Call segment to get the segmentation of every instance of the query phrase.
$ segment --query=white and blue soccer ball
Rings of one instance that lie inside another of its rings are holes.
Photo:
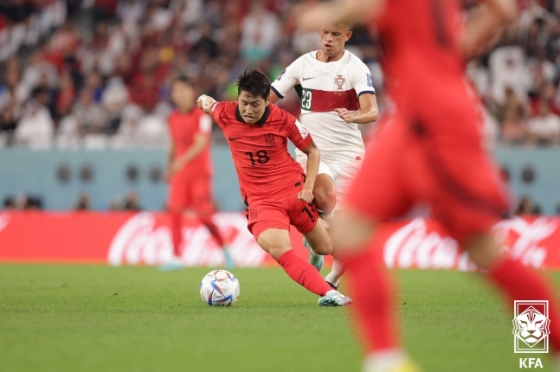
[[[203,301],[210,306],[231,306],[236,302],[240,294],[240,284],[236,277],[228,271],[224,270],[213,270],[204,276],[200,285],[200,294]]]

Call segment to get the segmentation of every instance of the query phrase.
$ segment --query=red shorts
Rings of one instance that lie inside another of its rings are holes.
[[[281,229],[289,231],[291,225],[295,226],[300,233],[305,234],[312,230],[319,219],[318,210],[314,202],[308,203],[297,199],[299,190],[293,194],[279,200],[254,202],[247,206],[248,229],[254,236],[256,240],[262,232],[271,228]]]
[[[210,176],[205,175],[195,178],[189,178],[173,177],[170,183],[168,206],[170,210],[183,210],[192,208],[200,215],[208,215],[214,213],[214,207],[212,201],[212,188]]]
[[[474,110],[466,105],[465,110],[445,118],[445,114],[434,115],[427,120],[404,120],[398,113],[380,122],[378,131],[368,146],[362,169],[348,193],[347,205],[351,208],[370,216],[377,221],[383,222],[404,215],[415,203],[429,203],[432,215],[444,225],[452,236],[461,242],[466,237],[474,233],[486,232],[508,211],[508,199],[506,190],[500,179],[498,169],[483,147],[481,131]]]

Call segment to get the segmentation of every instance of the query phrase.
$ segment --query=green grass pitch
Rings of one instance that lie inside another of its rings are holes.
[[[199,282],[210,269],[199,268],[167,273],[148,267],[124,267],[45,265],[0,265],[0,371],[243,371],[359,371],[360,352],[348,322],[350,316],[346,310],[337,308],[318,308],[316,298],[294,283],[278,268],[234,270],[241,284],[241,295],[237,304],[230,308],[214,308],[204,305],[198,294]],[[404,321],[404,335],[411,354],[428,371],[477,371],[508,372],[519,370],[519,356],[542,356],[513,354],[512,314],[484,283],[473,274],[435,271],[401,271],[394,273],[400,278],[402,294],[398,309]],[[550,370],[551,361],[543,356],[544,370]],[[548,274],[559,286],[560,274]]]

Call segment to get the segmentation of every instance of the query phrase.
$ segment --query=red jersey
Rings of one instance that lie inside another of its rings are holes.
[[[294,193],[297,187],[301,187],[305,178],[303,169],[289,154],[287,148],[287,139],[291,140],[299,150],[304,150],[312,141],[311,136],[296,118],[292,115],[273,104],[269,105],[260,121],[255,124],[249,124],[244,122],[238,108],[238,102],[219,102],[214,105],[212,109],[214,119],[222,130],[228,142],[239,180],[242,196],[247,204],[255,200],[277,200]]]
[[[171,113],[168,119],[168,123],[172,140],[175,146],[175,159],[183,154],[193,145],[195,136],[201,133],[206,135],[210,135],[212,126],[212,121],[211,117],[198,107],[195,107],[187,113],[182,113],[176,110]],[[212,171],[210,153],[210,142],[209,140],[207,146],[193,159],[183,167],[181,171],[175,175],[179,177],[191,177],[201,175],[210,175]]]
[[[406,109],[417,105],[429,105],[431,98],[445,96],[445,92],[434,86],[438,84],[463,84],[464,68],[464,58],[459,48],[458,37],[462,25],[461,20],[460,5],[457,0],[388,0],[376,20],[383,48],[383,66],[388,78],[390,92],[394,99],[398,101],[406,100],[406,102],[396,102],[400,109]]]

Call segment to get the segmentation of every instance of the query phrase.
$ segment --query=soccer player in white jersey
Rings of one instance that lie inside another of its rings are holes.
[[[376,121],[378,116],[376,92],[373,86],[369,68],[357,57],[344,48],[352,34],[348,25],[325,25],[320,28],[321,49],[303,55],[293,62],[272,84],[271,98],[274,103],[281,99],[294,87],[298,93],[301,101],[301,121],[313,137],[321,155],[321,161],[313,192],[322,217],[328,227],[334,226],[334,210],[339,208],[351,181],[358,173],[365,154],[364,144],[358,125]],[[343,272],[342,264],[335,261],[332,269],[325,279],[336,289]],[[310,252],[310,261],[319,271],[323,265],[323,256],[315,254],[304,238],[304,244]],[[296,149],[296,160],[306,169],[307,156]]]

